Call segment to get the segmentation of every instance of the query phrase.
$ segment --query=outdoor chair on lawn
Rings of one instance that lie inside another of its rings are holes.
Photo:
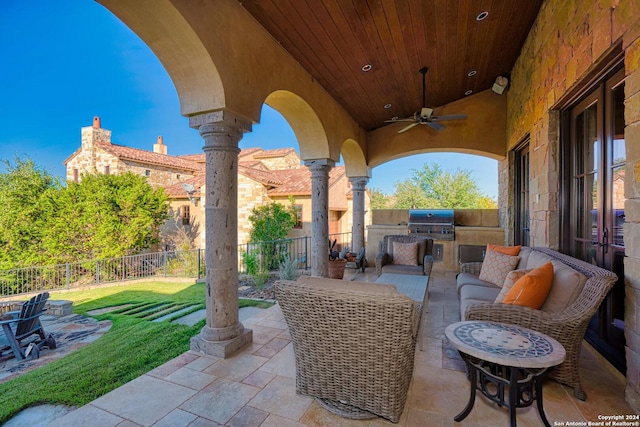
[[[42,347],[46,346],[51,349],[55,349],[56,345],[54,337],[50,335],[47,337],[40,321],[40,316],[46,311],[45,305],[49,297],[49,292],[44,292],[33,297],[28,301],[23,304],[20,311],[10,312],[0,317],[0,324],[2,328],[9,345],[0,349],[0,357],[4,356],[4,352],[10,349],[17,360],[21,361],[30,358],[35,359],[39,357],[39,352]],[[30,339],[33,335],[38,335],[35,339]]]

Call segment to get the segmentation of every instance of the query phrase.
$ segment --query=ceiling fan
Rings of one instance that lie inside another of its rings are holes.
[[[402,119],[394,119],[386,120],[385,123],[411,122],[410,124],[399,130],[398,133],[402,133],[420,124],[429,126],[438,131],[445,129],[445,125],[438,123],[442,121],[459,120],[467,119],[467,115],[465,114],[438,116],[433,115],[434,110],[426,106],[426,97],[425,76],[428,70],[428,67],[422,67],[419,71],[422,75],[422,97],[423,101],[421,110],[416,112],[413,117]]]

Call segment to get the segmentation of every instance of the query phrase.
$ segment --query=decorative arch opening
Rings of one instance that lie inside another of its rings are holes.
[[[346,139],[342,145],[341,150],[341,155],[345,165],[346,173],[348,177],[364,176],[369,177],[371,176],[371,171],[367,164],[365,155],[360,145],[354,139]]]
[[[225,107],[225,94],[220,74],[209,53],[198,36],[180,13],[168,2],[155,2],[151,8],[145,2],[127,3],[109,0],[102,0],[101,3],[130,28],[148,45],[166,69],[178,93],[181,114],[187,116],[200,112],[218,110]],[[169,32],[172,37],[163,37]]]
[[[298,141],[301,159],[305,160],[330,158],[330,152],[328,139],[324,128],[318,116],[311,106],[301,97],[289,91],[279,90],[272,93],[265,99],[265,103],[282,114],[293,130]]]

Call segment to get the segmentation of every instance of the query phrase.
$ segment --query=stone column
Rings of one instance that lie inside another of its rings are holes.
[[[329,242],[328,231],[328,177],[330,169],[335,165],[335,161],[328,159],[319,159],[315,160],[307,160],[303,163],[311,170],[312,188],[312,226],[311,249],[311,275],[319,277],[328,277],[328,271]]]
[[[365,246],[364,229],[365,203],[365,188],[369,178],[365,176],[353,177],[349,178],[352,186],[353,203],[352,236],[352,252],[358,253]]]
[[[190,126],[198,129],[205,142],[203,149],[206,155],[205,230],[206,247],[205,252],[206,278],[206,323],[199,335],[191,339],[191,349],[209,355],[225,358],[230,356],[244,346],[252,341],[252,331],[244,328],[238,317],[238,261],[237,186],[239,142],[244,131],[250,130],[250,123],[224,111],[200,115],[190,118]]]

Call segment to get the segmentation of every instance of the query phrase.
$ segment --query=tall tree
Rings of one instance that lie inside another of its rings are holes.
[[[114,257],[133,254],[149,247],[158,241],[160,227],[168,217],[167,197],[163,189],[153,189],[145,178],[128,172],[124,174],[114,175],[92,174],[84,175],[79,183],[70,183],[66,190],[50,193],[47,202],[56,213],[56,220],[50,224],[50,230],[43,239],[43,246],[57,262],[77,261],[82,259]]]
[[[371,209],[386,209],[390,207],[392,201],[388,195],[381,190],[373,187],[368,189],[370,196]]]
[[[435,208],[458,209],[487,208],[493,208],[497,207],[494,201],[482,193],[473,178],[471,170],[457,169],[452,172],[444,171],[440,165],[425,163],[421,169],[415,170],[410,178],[396,184],[396,199],[395,208]]]
[[[13,163],[7,160],[2,161],[7,172],[0,174],[0,241],[0,269],[8,269],[21,266],[36,264],[45,260],[47,255],[42,252],[41,242],[43,234],[47,232],[47,224],[52,213],[43,206],[43,196],[53,189],[57,190],[61,187],[59,182],[47,172],[37,167],[33,160],[16,158]]]

